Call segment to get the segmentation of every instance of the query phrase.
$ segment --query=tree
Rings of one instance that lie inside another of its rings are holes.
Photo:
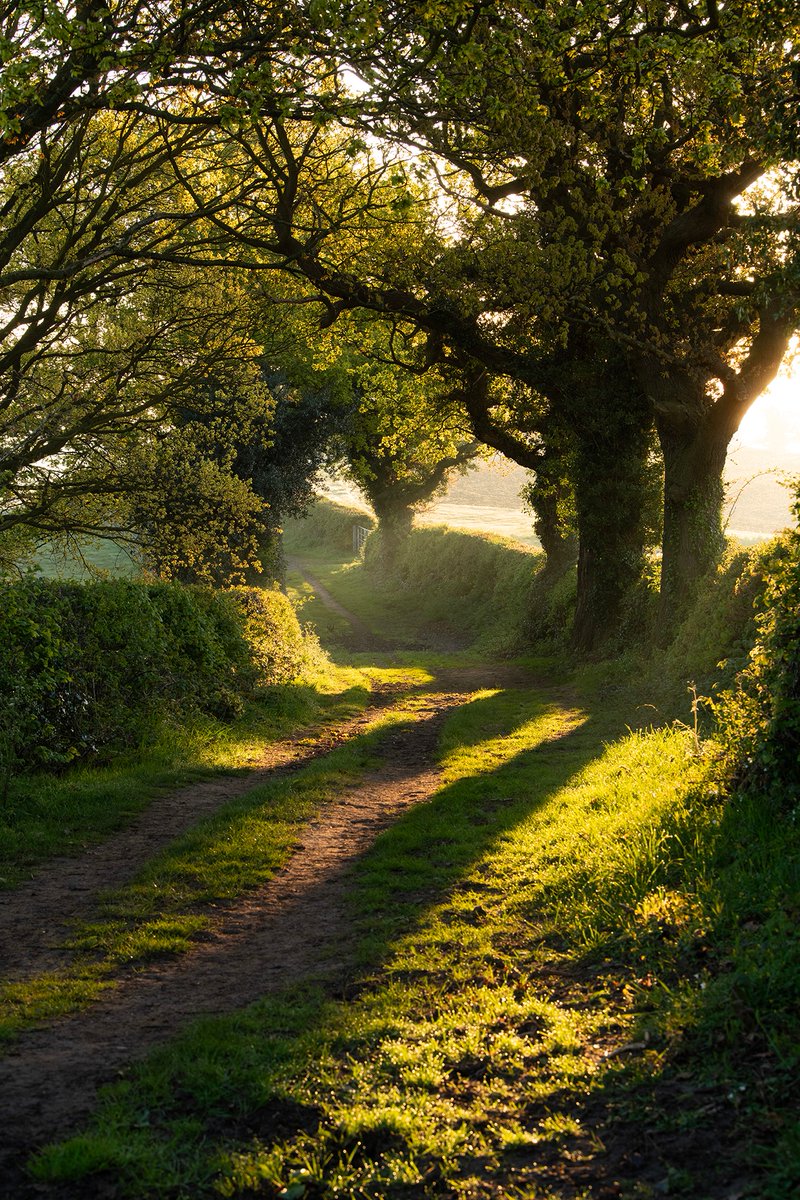
[[[251,271],[280,269],[308,282],[329,325],[351,308],[383,315],[391,329],[426,338],[428,362],[477,378],[470,415],[488,442],[545,464],[552,479],[572,475],[580,540],[577,642],[590,649],[612,625],[644,562],[646,490],[653,427],[661,433],[666,474],[664,612],[674,611],[709,553],[680,554],[700,495],[686,477],[703,465],[710,530],[725,436],[776,366],[797,311],[791,238],[797,208],[790,162],[797,158],[796,6],[777,0],[734,6],[707,0],[590,0],[571,6],[535,0],[440,0],[425,6],[355,1],[352,5],[200,6],[190,14],[132,8],[111,16],[92,6],[66,21],[56,9],[31,10],[13,42],[9,162],[30,153],[36,131],[73,130],[84,115],[112,105],[159,129],[182,200],[165,213],[166,242],[133,250],[141,226],[100,242],[105,260],[151,262],[234,261]],[[739,201],[756,181],[773,179],[772,191],[750,212]],[[498,379],[521,386],[530,406],[498,403]],[[63,48],[76,83],[67,83],[50,60],[56,43]]]
[[[108,533],[142,539],[143,495],[168,478],[167,461],[182,461],[180,487],[194,486],[236,524],[255,501],[218,472],[213,488],[209,465],[178,451],[176,430],[181,408],[201,394],[211,372],[220,383],[220,397],[207,397],[206,420],[219,419],[221,397],[234,393],[265,413],[272,403],[258,376],[258,346],[252,339],[253,309],[230,271],[190,264],[208,253],[214,242],[203,214],[187,207],[169,164],[176,150],[188,155],[197,140],[183,133],[169,146],[153,122],[101,113],[37,135],[0,173],[0,202],[6,221],[0,256],[0,532],[24,528],[43,539],[66,534]],[[148,527],[161,538],[164,530],[158,520]]]
[[[104,532],[131,534],[131,493],[137,493],[140,518],[146,486],[153,504],[153,484],[193,470],[211,503],[214,492],[234,522],[253,501],[215,471],[176,442],[180,409],[198,396],[211,373],[227,388],[236,377],[238,392],[260,386],[247,365],[257,356],[241,296],[235,297],[224,269],[242,255],[214,222],[215,213],[251,197],[248,181],[216,170],[225,154],[221,132],[231,105],[206,105],[218,82],[227,96],[238,66],[262,54],[271,37],[285,37],[286,7],[232,10],[203,0],[191,9],[124,1],[112,8],[94,0],[66,7],[58,0],[0,6],[4,69],[0,111],[0,298],[0,531],[29,529],[39,536]],[[279,98],[281,110],[303,98],[297,88]],[[209,188],[206,203],[199,203],[199,181]]]
[[[721,475],[728,441],[751,402],[774,376],[797,319],[797,285],[789,236],[798,216],[790,163],[798,149],[796,41],[798,13],[790,5],[649,4],[554,6],[514,3],[489,6],[438,5],[434,19],[447,26],[445,59],[426,52],[407,25],[392,56],[384,36],[380,50],[357,56],[357,67],[388,103],[370,121],[374,128],[427,151],[445,186],[464,209],[471,201],[481,212],[468,226],[474,248],[476,226],[483,224],[492,237],[479,264],[470,256],[460,276],[497,299],[507,327],[519,326],[548,353],[560,342],[569,350],[561,381],[572,379],[568,395],[542,375],[543,357],[527,378],[552,401],[577,436],[579,516],[587,607],[595,607],[599,589],[592,587],[604,537],[613,545],[611,564],[625,562],[625,543],[602,521],[600,495],[592,496],[592,475],[606,493],[609,515],[615,476],[638,474],[648,426],[655,419],[665,460],[664,615],[680,604],[717,549],[720,537]],[[740,199],[757,180],[767,179],[770,191],[749,213]],[[629,428],[627,464],[618,457]],[[465,236],[454,250],[463,262]],[[595,539],[585,522],[600,525]],[[589,627],[578,640],[593,640]]]
[[[382,556],[386,566],[391,566],[403,541],[410,534],[415,513],[427,507],[456,471],[463,470],[480,454],[480,444],[471,436],[462,405],[464,382],[456,373],[432,367],[426,360],[418,338],[405,338],[400,331],[362,314],[338,323],[334,336],[329,338],[325,358],[332,362],[349,395],[348,417],[342,425],[337,442],[346,474],[364,493],[378,518]]]
[[[261,171],[272,206],[247,226],[251,244],[284,259],[324,296],[332,318],[346,307],[364,307],[427,333],[435,353],[473,360],[490,373],[523,383],[537,399],[525,425],[531,429],[539,414],[571,431],[580,537],[579,643],[590,648],[615,620],[625,592],[641,570],[643,535],[640,529],[653,425],[658,425],[669,477],[664,559],[665,597],[677,575],[682,593],[702,566],[701,556],[676,569],[677,539],[669,532],[684,501],[673,484],[675,458],[668,433],[674,389],[662,383],[683,373],[692,377],[695,429],[704,425],[721,392],[739,395],[716,410],[730,427],[748,403],[741,396],[756,379],[761,384],[777,369],[780,343],[795,323],[793,286],[785,269],[785,252],[778,248],[795,215],[787,164],[797,144],[796,114],[788,100],[797,90],[791,47],[796,43],[797,17],[793,5],[441,3],[424,7],[354,6],[327,43],[357,72],[365,85],[348,109],[341,105],[340,120],[394,148],[381,156],[340,138],[271,116],[235,132],[250,165]],[[782,163],[768,218],[773,222],[772,257],[784,258],[771,276],[765,305],[754,305],[735,327],[736,340],[715,338],[720,308],[736,314],[736,293],[762,258],[763,231],[736,207],[747,188]],[[389,197],[386,179],[416,173],[427,182],[405,189],[410,205],[428,189],[427,233],[416,211],[418,256],[403,260],[375,243],[380,221],[355,212],[358,203]],[[337,154],[352,161],[340,187],[347,205],[313,206],[315,181],[331,177]],[[348,254],[344,229],[369,227],[366,253]],[[500,420],[498,433],[509,442],[520,432]],[[483,414],[484,424],[495,424],[492,405]],[[529,452],[529,436],[519,437],[520,453]],[[545,439],[548,419],[535,433]]]

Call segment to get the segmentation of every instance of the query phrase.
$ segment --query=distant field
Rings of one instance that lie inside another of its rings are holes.
[[[519,491],[527,479],[527,473],[521,468],[496,461],[484,463],[455,479],[443,498],[417,517],[417,523],[424,525],[446,525],[475,532],[487,532],[514,539],[538,548],[531,515],[523,510],[519,500]],[[791,512],[792,494],[783,481],[800,477],[800,455],[785,453],[769,462],[763,451],[738,446],[730,455],[727,468],[728,500],[726,515],[728,533],[747,543],[762,540],[794,523]],[[43,576],[81,579],[99,570],[115,576],[137,574],[138,568],[126,549],[104,539],[88,543],[83,547],[80,558],[60,556],[50,549],[42,549],[36,559]],[[355,487],[343,480],[329,480],[323,490],[325,495],[342,503],[368,510],[363,498]]]
[[[517,509],[481,504],[468,504],[443,500],[418,517],[417,523],[424,525],[446,525],[471,531],[487,532],[514,539],[539,549],[540,544],[533,531],[531,515]]]
[[[41,548],[34,560],[44,578],[84,579],[99,571],[115,576],[136,575],[140,569],[125,548],[107,539],[99,539],[83,545],[77,554],[62,554],[47,546]]]
[[[531,515],[523,511],[519,498],[520,489],[527,481],[527,473],[522,468],[495,460],[480,464],[453,481],[444,497],[416,519],[419,525],[445,524],[474,531],[490,532],[517,539],[535,547],[540,546],[533,532]],[[726,471],[728,494],[726,513],[729,534],[747,542],[762,540],[794,523],[791,512],[792,494],[782,481],[800,477],[800,455],[786,452],[777,456],[739,445],[731,450]],[[324,488],[325,495],[342,503],[368,509],[356,487],[340,480],[331,480]]]

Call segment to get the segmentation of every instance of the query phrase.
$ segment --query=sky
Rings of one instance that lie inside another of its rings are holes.
[[[772,384],[755,402],[745,417],[737,435],[737,442],[748,449],[764,451],[765,457],[795,455],[800,459],[800,360],[800,339],[795,339],[790,357]]]
[[[784,485],[786,480],[800,477],[800,356],[796,342],[794,361],[788,362],[770,387],[754,402],[730,447],[725,475],[728,486],[727,528],[729,533],[745,541],[757,540],[795,523],[792,513],[793,489]]]

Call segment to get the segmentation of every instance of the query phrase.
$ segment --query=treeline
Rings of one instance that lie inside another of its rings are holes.
[[[395,549],[407,535],[412,511],[476,454],[496,450],[532,471],[528,500],[553,580],[578,562],[572,644],[589,650],[618,635],[624,613],[660,546],[661,627],[665,640],[682,619],[698,582],[721,552],[721,473],[730,439],[748,408],[775,374],[798,323],[798,14],[793,3],[564,5],[555,2],[307,4],[157,7],[21,0],[2,19],[4,84],[0,106],[0,195],[5,221],[0,253],[0,550],[5,563],[20,561],[40,539],[103,531],[131,539],[162,577],[240,581],[290,513],[303,510],[316,472],[338,462],[365,491]]]

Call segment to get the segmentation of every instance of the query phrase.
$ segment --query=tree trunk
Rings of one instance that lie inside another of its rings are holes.
[[[592,413],[587,413],[578,432],[576,463],[576,499],[579,539],[577,604],[572,633],[572,646],[586,653],[597,649],[617,631],[625,599],[642,578],[646,556],[644,512],[646,501],[650,426],[645,397],[632,391],[628,405],[620,405],[619,398],[605,406],[598,401]]]
[[[578,540],[575,522],[575,496],[570,477],[573,467],[573,451],[565,449],[563,437],[557,446],[552,440],[546,444],[534,470],[534,480],[524,488],[521,495],[533,514],[535,531],[545,556],[545,566],[539,577],[544,586],[550,586],[577,562]]]
[[[676,427],[660,421],[659,432],[664,460],[664,523],[659,623],[662,637],[666,639],[685,613],[700,580],[719,560],[725,541],[722,526],[722,511],[724,496],[723,475],[730,435],[726,429],[713,431],[707,425]]]
[[[397,501],[393,503],[374,496],[370,498],[378,520],[378,531],[381,565],[389,572],[395,568],[398,555],[403,544],[410,534],[413,526],[414,509]]]
[[[543,575],[553,582],[558,579],[576,563],[578,550],[578,540],[575,531],[565,526],[561,515],[558,496],[551,491],[544,495],[536,494],[535,485],[529,491],[529,502],[534,514],[534,528],[545,555],[545,565]]]

